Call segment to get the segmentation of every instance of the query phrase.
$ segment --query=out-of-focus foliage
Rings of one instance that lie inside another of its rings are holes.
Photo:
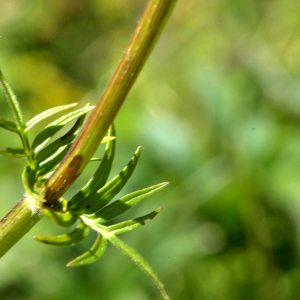
[[[163,205],[167,208],[157,218],[124,240],[134,247],[151,263],[174,300],[202,299],[207,300],[253,299],[258,300],[296,300],[300,292],[299,246],[300,242],[300,83],[300,44],[299,25],[300,3],[291,0],[263,1],[228,0],[210,1],[197,0],[179,1],[169,23],[115,123],[118,134],[115,170],[119,170],[127,161],[138,144],[144,148],[139,165],[123,194],[164,181],[170,181],[170,186],[126,215],[128,219]],[[76,0],[28,1],[8,0],[0,3],[0,64],[18,97],[27,119],[50,107],[77,102],[95,104],[121,56],[128,42],[145,3],[139,0],[125,1]],[[65,263],[90,248],[95,237],[88,237],[86,242],[69,249],[58,249],[36,244],[31,237],[40,233],[61,234],[62,230],[45,219],[36,225],[1,261],[0,299],[60,300],[67,297],[74,300],[89,299],[122,300],[161,299],[149,279],[111,247],[98,263],[75,269],[66,268]],[[22,196],[21,174],[25,161],[0,157],[1,171],[0,177],[1,201],[0,211],[3,216]],[[0,129],[0,148],[21,146],[13,134]],[[96,167],[91,165],[65,196],[69,199],[86,182]],[[11,118],[4,96],[0,94],[1,117]]]

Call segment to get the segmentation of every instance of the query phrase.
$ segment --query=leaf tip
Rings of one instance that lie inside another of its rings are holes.
[[[159,189],[160,188],[162,188],[170,184],[168,183],[170,182],[164,182],[160,184],[158,184]]]
[[[33,239],[39,242],[41,242],[47,244],[47,241],[44,241],[44,236],[34,236]]]
[[[154,211],[157,213],[159,213],[166,207],[163,206],[161,207],[160,207]]]
[[[73,262],[68,262],[70,263],[66,264],[66,267],[73,267],[75,266],[71,263]]]
[[[85,263],[83,262],[78,262],[77,259],[79,258],[75,258],[75,259],[71,261],[67,264],[65,265],[68,267],[79,267],[85,265]]]
[[[138,146],[134,154],[134,158],[135,157],[139,158],[140,154],[141,154],[142,146]]]

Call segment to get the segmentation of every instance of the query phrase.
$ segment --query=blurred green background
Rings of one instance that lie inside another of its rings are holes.
[[[148,260],[164,283],[173,300],[201,299],[206,300],[277,300],[298,299],[300,292],[300,270],[299,257],[300,235],[300,43],[299,26],[300,2],[289,0],[194,0],[186,1],[180,0],[177,5],[155,49],[116,120],[117,138],[117,153],[112,175],[120,171],[128,161],[138,145],[142,145],[143,151],[140,162],[124,193],[169,180],[170,185],[133,209],[119,220],[124,220],[145,214],[160,206],[165,206],[165,210],[155,219],[139,230],[120,237],[134,247]],[[0,3],[0,65],[18,96],[27,120],[44,110],[57,105],[79,102],[81,107],[88,103],[96,103],[126,47],[147,1],[129,0],[33,0],[29,1],[9,0]],[[162,299],[150,279],[111,245],[100,262],[80,268],[66,268],[65,264],[88,249],[93,242],[93,235],[77,246],[63,249],[39,244],[31,238],[37,234],[58,234],[66,231],[43,219],[8,253],[0,261],[0,300],[38,300],[87,299],[121,300]],[[1,216],[5,215],[23,196],[21,174],[25,161],[0,157]],[[0,130],[0,147],[19,146],[19,141],[12,133]],[[95,165],[89,167],[68,193],[68,198],[81,188],[92,175]],[[0,114],[4,117],[12,118],[2,91],[0,97]]]

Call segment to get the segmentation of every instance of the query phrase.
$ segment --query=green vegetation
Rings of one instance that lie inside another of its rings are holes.
[[[128,93],[152,50],[169,16],[176,1],[172,0],[150,0],[147,5],[128,46],[118,66],[96,106],[92,107],[88,104],[82,109],[69,113],[49,124],[39,132],[31,144],[28,135],[28,131],[39,122],[75,105],[64,105],[46,110],[25,123],[20,105],[8,82],[0,69],[0,83],[11,109],[15,122],[1,116],[0,125],[3,129],[16,133],[21,139],[22,147],[8,147],[0,150],[0,154],[12,158],[27,158],[27,164],[24,169],[22,178],[25,190],[24,198],[8,213],[0,220],[0,258],[7,252],[44,216],[48,218],[55,223],[64,227],[69,227],[80,221],[74,232],[56,236],[35,236],[36,241],[55,246],[73,246],[85,239],[91,229],[97,232],[97,238],[92,248],[71,262],[66,266],[77,267],[92,263],[101,258],[106,249],[108,241],[129,258],[154,282],[165,300],[170,299],[162,283],[146,260],[135,250],[124,243],[116,235],[129,232],[143,226],[146,220],[154,218],[162,209],[162,207],[142,217],[108,226],[103,225],[119,216],[166,185],[167,183],[160,184],[131,193],[109,204],[113,199],[123,188],[134,171],[140,152],[140,146],[128,165],[114,178],[110,182],[106,183],[111,171],[115,153],[115,143],[116,137],[113,122]],[[71,186],[90,162],[96,160],[101,162],[94,175],[84,187],[69,201],[61,197]],[[53,136],[73,120],[77,121],[66,133],[47,145]],[[92,158],[100,143],[107,143],[102,159],[96,159]],[[92,112],[84,125],[83,124],[85,116],[88,112]],[[105,132],[109,127],[108,136],[104,137]]]
[[[298,26],[300,9],[296,1],[212,1],[192,0],[178,2],[163,34],[115,121],[117,134],[115,159],[108,182],[126,165],[138,145],[142,145],[142,155],[134,173],[118,197],[167,180],[171,184],[152,197],[129,210],[109,225],[132,219],[164,206],[163,212],[148,224],[131,233],[120,236],[127,244],[138,250],[153,267],[173,300],[230,300],[234,299],[247,300],[296,300],[300,292],[299,237],[299,184],[300,180],[298,80],[300,63]],[[143,1],[47,1],[31,0],[30,5],[24,1],[5,1],[0,10],[0,65],[19,99],[26,120],[52,107],[78,102],[81,109],[88,103],[95,105],[126,46],[144,6]],[[66,263],[90,250],[98,236],[93,231],[80,243],[72,247],[59,248],[37,243],[31,237],[42,235],[61,235],[74,230],[55,225],[44,217],[1,261],[0,299],[36,299],[63,300],[66,294],[72,299],[139,300],[143,299],[160,300],[161,296],[146,276],[109,243],[102,258],[98,262],[78,268],[65,268]],[[25,165],[22,159],[0,158],[2,171],[0,175],[1,201],[0,211],[3,216],[14,206],[24,191],[20,176]],[[64,197],[69,199],[83,187],[100,164],[92,161]],[[17,135],[1,129],[0,148],[21,146]],[[0,92],[0,116],[12,120],[5,98]],[[28,132],[31,141],[48,123],[43,121]],[[102,157],[105,145],[101,145],[93,157]]]

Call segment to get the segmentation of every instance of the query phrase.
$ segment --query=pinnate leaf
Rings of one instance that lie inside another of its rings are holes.
[[[75,259],[67,264],[68,267],[76,267],[86,265],[94,262],[100,259],[105,252],[105,251],[107,247],[107,240],[102,234],[98,233],[97,238],[94,244],[91,249]]]
[[[40,165],[38,171],[38,178],[43,177],[49,173],[56,169],[56,168],[62,160],[68,151],[71,146],[72,145],[67,145],[69,146],[65,146],[60,149],[60,152],[55,153],[55,156],[51,157],[51,159],[47,160],[44,164]]]
[[[58,212],[52,209],[42,209],[41,212],[43,215],[55,223],[63,227],[69,227],[75,224],[78,218],[79,217],[75,215],[70,212],[64,212],[66,213],[60,212]]]
[[[86,208],[84,213],[88,214],[95,213],[106,205],[120,192],[127,182],[131,176],[134,171],[139,159],[141,151],[141,147],[138,147],[134,155],[130,161],[127,165],[122,171],[103,187],[95,194],[90,198],[86,200],[85,205]]]
[[[51,159],[57,155],[68,145],[70,145],[75,138],[79,131],[80,127],[81,127],[85,117],[84,115],[80,117],[79,117],[74,125],[67,133],[50,144],[39,152],[36,156],[36,160],[38,164],[40,164],[44,161],[50,159]]]
[[[121,234],[133,231],[134,230],[141,227],[141,226],[145,225],[145,221],[151,219],[151,220],[162,211],[164,207],[161,207],[146,215],[132,220],[126,221],[113,225],[106,227],[105,226],[105,231],[115,235]]]
[[[117,237],[114,235],[108,235],[108,240],[119,250],[125,255],[129,258],[147,275],[153,282],[157,287],[165,300],[169,300],[169,298],[163,284],[158,277],[147,261],[134,249],[130,247]]]
[[[94,106],[89,106],[70,113],[62,117],[51,123],[42,130],[36,137],[32,145],[32,149],[34,149],[36,153],[37,152],[49,141],[54,134],[58,132],[61,128],[75,119],[79,118],[80,116],[84,115],[94,108],[92,107]]]
[[[155,193],[164,187],[169,183],[165,182],[160,184],[130,193],[100,210],[95,214],[91,216],[91,219],[96,220],[99,224],[107,222],[117,217],[125,212],[133,206],[137,204],[151,195]]]
[[[70,233],[57,236],[35,236],[34,239],[40,242],[51,245],[64,247],[65,246],[72,246],[82,241],[87,235],[89,231],[89,227],[87,226],[82,222],[81,222],[74,231]]]
[[[4,156],[10,157],[17,158],[25,157],[26,156],[24,148],[16,147],[9,147],[11,148],[0,149],[0,154]]]
[[[91,158],[89,162],[98,162],[102,160],[102,159],[94,157],[92,158]]]
[[[77,105],[78,105],[78,103],[74,103],[72,104],[55,107],[45,111],[40,114],[36,116],[26,123],[25,131],[27,131],[30,129],[39,122],[45,119],[46,118],[51,116],[55,114],[73,107]]]
[[[0,117],[0,127],[4,128],[5,129],[10,130],[10,131],[18,133],[19,131],[17,125],[13,122],[4,118]]]
[[[26,190],[27,194],[35,194],[35,188],[34,190],[35,184],[35,179],[36,171],[31,168],[30,165],[26,165],[28,166],[25,166],[22,177],[25,190]]]
[[[101,142],[101,144],[109,142],[113,140],[115,140],[115,136],[107,136],[103,138]]]
[[[115,151],[115,139],[114,139],[107,142],[104,155],[99,166],[91,180],[76,194],[71,199],[68,204],[68,210],[70,210],[78,212],[84,210],[85,206],[86,199],[96,193],[105,183],[109,175],[112,165],[114,157]],[[113,126],[111,126],[108,133],[108,137],[115,137],[115,131]]]
[[[13,114],[20,128],[23,128],[23,118],[21,110],[16,96],[10,86],[3,73],[0,68],[0,88],[1,86],[3,90],[7,99]]]

